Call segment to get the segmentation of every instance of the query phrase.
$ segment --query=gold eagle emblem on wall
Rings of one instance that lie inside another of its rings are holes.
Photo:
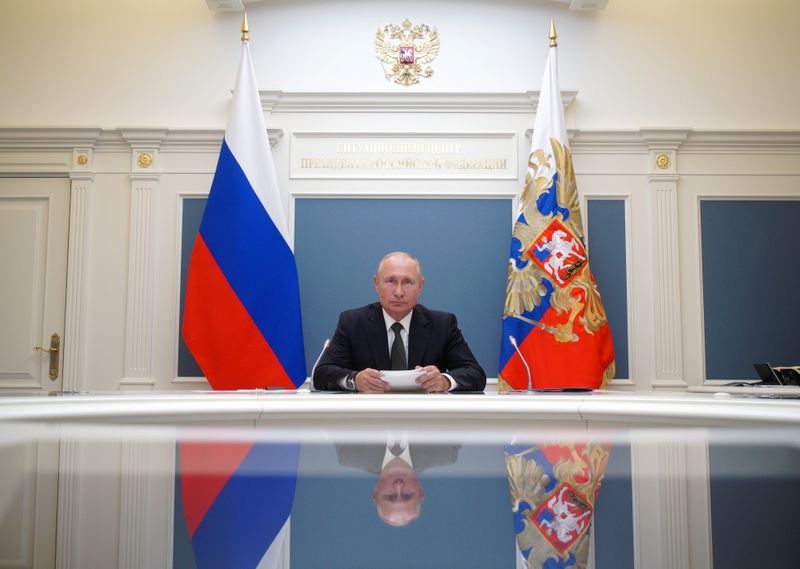
[[[386,79],[400,85],[407,86],[417,84],[421,77],[429,77],[434,73],[429,64],[437,57],[439,50],[439,38],[437,30],[425,24],[414,25],[406,18],[401,25],[388,24],[378,29],[375,41],[375,53],[383,68]]]

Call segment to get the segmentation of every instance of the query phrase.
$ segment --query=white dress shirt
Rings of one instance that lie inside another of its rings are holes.
[[[407,362],[409,357],[408,342],[410,324],[414,310],[411,311],[399,321],[396,321],[382,308],[383,315],[387,332],[387,338],[389,353],[391,352],[395,334],[391,327],[396,322],[400,322],[403,328],[400,332],[402,341],[404,345]],[[444,376],[448,378],[450,385],[448,391],[454,389],[457,384],[453,378],[449,374],[443,373]]]

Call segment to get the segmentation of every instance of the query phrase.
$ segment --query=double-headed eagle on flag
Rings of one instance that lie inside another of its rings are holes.
[[[558,86],[555,33],[553,28],[535,120],[524,188],[520,198],[518,215],[513,229],[509,256],[499,371],[499,390],[524,389],[528,382],[528,367],[533,389],[600,388],[615,375],[613,343],[606,313],[590,266],[571,155],[569,148],[560,90]]]

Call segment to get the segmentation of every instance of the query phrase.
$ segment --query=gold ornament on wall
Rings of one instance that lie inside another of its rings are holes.
[[[77,164],[81,166],[85,166],[88,162],[88,158],[87,154],[79,154],[76,159]]]
[[[140,168],[148,168],[152,165],[153,159],[151,154],[147,153],[141,153],[138,157],[137,162]]]
[[[668,169],[671,165],[671,159],[669,155],[665,154],[659,154],[656,159],[656,166],[660,169],[665,170],[663,169]]]
[[[400,85],[407,86],[417,84],[421,77],[429,77],[433,74],[433,70],[430,66],[424,67],[435,59],[439,51],[439,39],[437,30],[425,24],[414,25],[406,18],[401,25],[388,24],[378,29],[375,41],[375,53],[383,68],[386,79]]]

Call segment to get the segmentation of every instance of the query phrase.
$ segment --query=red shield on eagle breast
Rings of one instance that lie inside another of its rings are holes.
[[[412,46],[400,46],[399,51],[399,64],[414,64],[415,60],[415,48]]]
[[[586,252],[580,241],[556,217],[537,238],[526,252],[528,256],[550,275],[554,284],[560,287],[564,287],[581,272],[586,263]]]
[[[531,521],[539,531],[553,546],[556,550],[563,554],[586,531],[592,520],[592,508],[584,498],[568,483],[563,483],[552,494],[550,498],[542,503],[530,517]]]

